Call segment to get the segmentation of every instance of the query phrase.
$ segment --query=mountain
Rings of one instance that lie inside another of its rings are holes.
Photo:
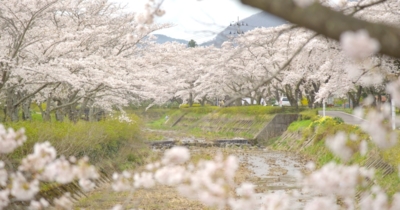
[[[187,45],[189,41],[181,39],[177,39],[173,38],[160,34],[152,34],[157,38],[156,41],[158,44],[162,44],[168,42],[176,42]]]
[[[217,47],[220,47],[222,43],[228,40],[228,36],[234,36],[236,35],[238,30],[240,31],[238,32],[246,32],[254,29],[260,27],[273,27],[281,25],[287,23],[287,21],[277,17],[265,12],[261,12],[239,21],[239,27],[237,23],[238,22],[233,23],[218,34],[217,35],[214,39],[200,44],[200,46],[206,46],[213,45]]]

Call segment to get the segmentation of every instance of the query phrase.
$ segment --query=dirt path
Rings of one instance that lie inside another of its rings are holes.
[[[290,153],[263,150],[256,148],[194,148],[192,151],[192,160],[195,162],[201,159],[211,159],[217,152],[221,152],[225,155],[234,154],[239,158],[240,164],[236,179],[237,183],[246,182],[251,182],[257,185],[257,192],[262,200],[264,193],[273,193],[284,192],[289,193],[294,189],[298,189],[299,185],[296,181],[296,176],[305,170],[305,161],[301,158]],[[120,193],[113,192],[107,185],[105,185],[91,193],[88,197],[80,200],[76,205],[76,209],[110,209],[117,204],[124,204],[127,208],[144,209],[213,209],[207,208],[198,202],[189,200],[181,196],[171,187],[158,186],[150,190],[141,190],[131,193],[124,192]],[[298,198],[300,201],[307,200],[307,196]],[[298,203],[301,206],[302,201]]]

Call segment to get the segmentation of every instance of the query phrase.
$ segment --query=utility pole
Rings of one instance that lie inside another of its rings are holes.
[[[238,34],[244,34],[244,32],[241,28],[241,26],[248,26],[248,24],[243,22],[240,22],[239,17],[239,15],[236,22],[231,22],[230,24],[231,28],[232,26],[236,28],[235,29],[232,33],[232,31],[229,32],[230,35],[236,34],[240,35]]]

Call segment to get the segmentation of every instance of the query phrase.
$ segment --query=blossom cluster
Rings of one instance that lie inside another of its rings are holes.
[[[354,209],[357,205],[363,209],[378,209],[393,210],[399,207],[399,201],[395,200],[390,203],[385,192],[376,186],[369,190],[364,191],[361,201],[357,200],[357,193],[360,188],[366,188],[374,178],[375,170],[355,165],[347,166],[331,162],[312,172],[306,176],[299,176],[299,183],[302,183],[300,191],[309,195],[310,199],[299,204],[300,192],[296,190],[291,193],[270,191],[263,193],[256,193],[256,185],[249,182],[235,183],[234,177],[238,166],[238,160],[233,156],[228,156],[225,160],[221,154],[217,154],[213,160],[201,160],[195,165],[189,162],[190,156],[189,149],[182,147],[175,147],[166,151],[163,158],[159,161],[146,165],[144,172],[133,173],[125,171],[119,174],[114,173],[112,186],[114,190],[119,191],[135,190],[139,188],[151,188],[160,184],[174,187],[182,196],[199,201],[204,205],[224,209],[270,209],[279,210],[300,209],[310,210],[325,209],[330,210],[343,209]],[[117,205],[114,209],[124,209],[123,205]],[[338,205],[337,199],[342,199],[343,204]],[[394,198],[398,198],[397,193]]]
[[[55,148],[51,146],[49,142],[44,142],[34,144],[33,152],[22,159],[21,164],[17,167],[13,167],[11,163],[0,160],[0,209],[3,209],[15,202],[21,201],[30,202],[29,209],[43,209],[49,206],[49,201],[44,198],[38,198],[37,195],[40,190],[40,183],[52,183],[67,184],[77,180],[81,188],[88,191],[93,189],[95,185],[93,181],[99,178],[97,171],[94,166],[90,165],[86,156],[78,160],[74,157],[70,157],[68,160],[63,156],[58,157]],[[0,145],[8,145],[8,148],[1,147],[0,152],[4,154],[11,153],[26,140],[23,128],[16,132],[10,128],[6,130],[3,125],[0,125]],[[62,209],[72,209],[72,200],[70,195],[66,194],[62,196],[54,199],[54,205]]]

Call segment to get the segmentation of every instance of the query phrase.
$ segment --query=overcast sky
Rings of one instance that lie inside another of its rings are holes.
[[[243,5],[237,0],[165,0],[162,7],[167,13],[162,17],[157,19],[156,22],[163,23],[171,23],[177,26],[171,28],[158,31],[154,33],[163,34],[175,38],[185,39],[188,40],[193,39],[199,43],[212,39],[215,35],[226,27],[232,22],[237,20],[237,18],[243,19],[261,11],[247,6]],[[132,11],[140,11],[144,8],[144,4],[148,0],[111,0],[113,1],[128,5],[128,9]]]

